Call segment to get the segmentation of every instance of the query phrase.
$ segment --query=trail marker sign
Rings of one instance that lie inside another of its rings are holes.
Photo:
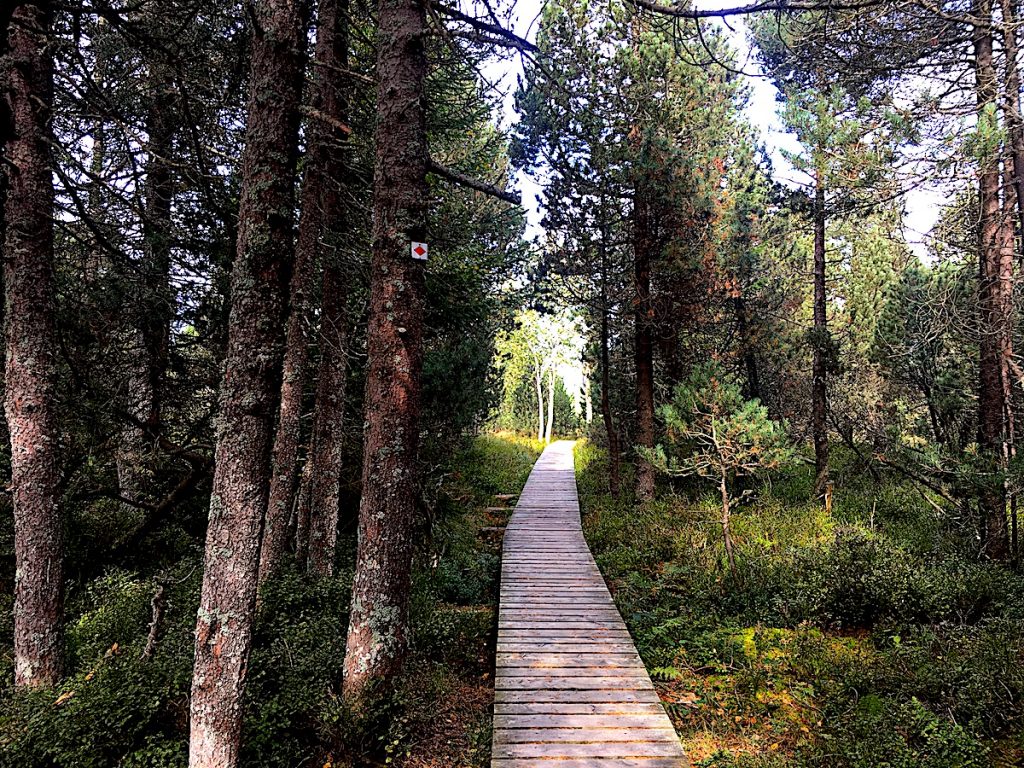
[[[426,261],[428,258],[428,245],[425,243],[411,242],[411,257],[416,260]]]

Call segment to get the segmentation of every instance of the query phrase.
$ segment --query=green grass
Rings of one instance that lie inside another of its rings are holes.
[[[577,468],[586,536],[644,659],[660,687],[695,766],[770,768],[784,766],[965,768],[1021,764],[1024,681],[1024,578],[1004,567],[972,560],[956,515],[943,513],[900,478],[885,476],[877,484],[851,455],[836,450],[834,503],[830,515],[812,499],[810,470],[800,465],[778,473],[737,510],[733,520],[738,566],[735,576],[727,571],[716,502],[707,488],[694,481],[663,486],[656,501],[639,506],[626,496],[616,501],[606,494],[605,457],[590,443],[577,444]]]

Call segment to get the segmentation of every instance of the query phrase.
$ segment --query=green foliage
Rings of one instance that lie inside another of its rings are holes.
[[[838,449],[834,456],[835,498],[832,515],[807,499],[812,472],[790,464],[769,473],[770,483],[747,499],[750,513],[735,517],[738,578],[723,578],[719,565],[723,546],[715,532],[717,504],[695,481],[677,480],[675,494],[635,509],[604,494],[605,455],[590,443],[576,448],[585,533],[641,653],[670,703],[669,709],[695,765],[814,768],[873,768],[877,766],[952,768],[994,765],[1000,745],[1024,726],[1024,599],[1024,578],[1000,565],[976,562],[942,543],[942,522],[904,478],[883,474],[879,485],[857,467],[858,457]]]
[[[664,472],[678,476],[694,474],[706,479],[730,483],[739,477],[755,475],[777,467],[791,458],[785,425],[769,418],[767,409],[757,401],[744,399],[740,385],[727,373],[715,364],[696,368],[686,381],[675,390],[673,403],[662,406],[660,410],[672,452],[659,445],[649,458]]]

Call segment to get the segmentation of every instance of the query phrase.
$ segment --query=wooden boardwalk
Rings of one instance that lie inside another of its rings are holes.
[[[550,444],[535,465],[504,536],[496,671],[492,767],[500,768],[682,768],[688,764],[676,734],[583,538],[574,472],[573,443],[566,441]]]

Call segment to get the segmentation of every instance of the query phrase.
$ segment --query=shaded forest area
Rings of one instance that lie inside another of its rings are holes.
[[[17,1],[1,10],[4,401],[0,543],[0,765],[14,767],[488,765],[502,530],[541,446],[559,436],[574,436],[585,535],[694,766],[967,767],[1024,762],[1024,582],[1019,571],[1017,416],[1023,399],[1016,278],[1024,259],[1024,127],[1019,66],[1020,10],[1012,0],[765,2],[720,11],[644,0],[549,0],[535,8],[413,0]],[[771,84],[786,144],[768,136],[752,74]],[[537,184],[541,231],[530,234],[514,181]],[[514,120],[494,71],[517,74]],[[925,207],[936,214],[929,232],[912,231]],[[539,13],[523,38],[515,18]]]

